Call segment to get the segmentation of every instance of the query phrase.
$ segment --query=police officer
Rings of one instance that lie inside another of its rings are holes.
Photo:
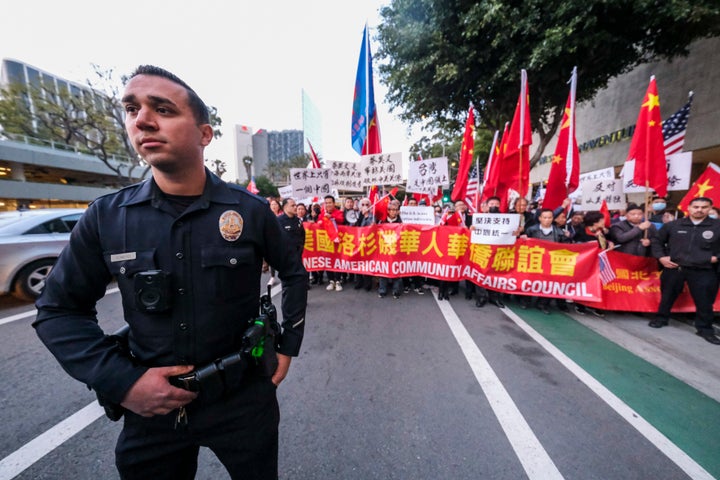
[[[281,226],[287,235],[288,242],[287,246],[292,254],[301,257],[304,248],[305,238],[305,232],[302,221],[297,214],[297,205],[294,199],[287,198],[282,201],[282,207],[283,213],[277,217]]]
[[[696,307],[695,327],[699,336],[711,343],[720,345],[720,340],[713,332],[713,304],[718,291],[717,266],[720,255],[720,221],[707,217],[713,202],[704,196],[692,199],[688,207],[690,216],[666,223],[653,239],[651,245],[653,256],[657,258],[663,267],[661,277],[661,299],[656,318],[649,322],[649,327],[660,328],[668,324],[672,307],[686,282]]]
[[[239,186],[223,182],[204,167],[204,149],[214,137],[206,106],[190,87],[173,74],[155,66],[141,66],[129,77],[122,100],[128,136],[139,155],[151,166],[151,179],[94,200],[75,228],[68,246],[61,254],[37,303],[36,333],[69,374],[125,409],[123,429],[116,446],[116,462],[121,478],[186,479],[195,476],[199,445],[212,449],[234,478],[277,479],[278,426],[279,416],[276,389],[288,372],[291,358],[299,353],[304,328],[307,274],[297,256],[288,255],[285,249],[274,247],[286,237],[268,203]],[[212,399],[202,387],[199,393],[172,386],[169,378],[211,365],[215,359],[237,352],[250,320],[258,317],[262,258],[277,269],[283,282],[283,331],[275,343],[278,368],[266,376],[257,368],[226,370],[220,393]],[[129,342],[132,358],[122,355],[99,327],[95,307],[113,277],[118,281],[125,319],[130,328]]]

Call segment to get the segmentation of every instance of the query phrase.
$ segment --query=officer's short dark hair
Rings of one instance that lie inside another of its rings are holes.
[[[335,199],[333,195],[327,195],[323,198],[326,200],[329,199],[333,200],[334,203],[335,201]]]
[[[554,210],[550,208],[542,208],[538,213],[538,219],[540,215],[545,212],[549,212],[553,215],[553,219],[555,217],[554,212]]]
[[[294,201],[294,199],[292,198],[286,198],[282,200],[281,207],[281,208],[285,209],[284,208],[288,203],[290,201]],[[296,206],[298,205],[297,203]]]
[[[713,200],[708,197],[695,197],[688,203],[691,204],[698,201],[710,202],[710,205],[713,205]]]
[[[161,77],[171,81],[185,88],[188,94],[188,103],[198,124],[210,124],[209,114],[209,110],[207,106],[192,88],[186,83],[174,74],[160,67],[152,65],[139,65],[127,78],[127,80],[139,75],[148,75]]]

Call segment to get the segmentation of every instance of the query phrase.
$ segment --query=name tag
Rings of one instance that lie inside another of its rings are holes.
[[[114,262],[118,262],[123,261],[132,260],[136,259],[136,252],[126,252],[128,253],[114,254],[110,256],[110,261],[114,263]]]

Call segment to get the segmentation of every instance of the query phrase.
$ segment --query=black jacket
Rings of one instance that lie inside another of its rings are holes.
[[[638,256],[651,256],[651,247],[644,247],[641,242],[645,235],[644,231],[629,222],[625,220],[612,225],[609,232],[609,237],[616,245],[615,251]],[[652,240],[653,237],[657,235],[657,230],[653,224],[648,229],[648,239]]]
[[[97,199],[89,207],[72,232],[70,240],[47,279],[43,293],[36,303],[39,315],[33,324],[39,336],[69,374],[118,404],[148,367],[188,364],[202,366],[224,355],[237,351],[248,320],[259,314],[260,278],[263,258],[278,271],[283,283],[282,315],[283,332],[276,349],[283,354],[297,355],[302,341],[307,295],[307,273],[298,257],[277,246],[286,240],[286,236],[265,200],[250,193],[242,187],[225,183],[207,170],[204,193],[181,214],[177,213],[152,179]],[[98,325],[95,307],[113,278],[117,279],[122,299],[124,318],[131,328],[129,342],[137,363],[120,355]],[[161,270],[169,275],[171,309],[163,312],[145,313],[137,308],[134,282],[136,273],[149,270]]]
[[[651,245],[653,256],[658,259],[665,256],[670,256],[671,261],[683,267],[704,268],[708,269],[716,267],[711,262],[711,256],[720,257],[720,220],[715,220],[708,217],[696,226],[688,216],[665,224],[659,230]]]

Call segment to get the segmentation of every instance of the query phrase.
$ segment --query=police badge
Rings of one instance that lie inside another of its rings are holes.
[[[227,210],[220,215],[219,222],[219,230],[222,237],[227,241],[236,241],[241,235],[243,228],[243,224],[244,222],[242,216],[237,212],[233,210]]]

